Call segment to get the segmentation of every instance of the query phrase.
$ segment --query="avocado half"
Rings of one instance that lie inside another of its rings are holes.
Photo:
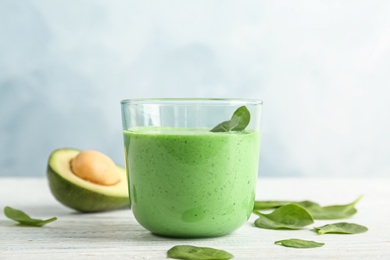
[[[85,180],[77,176],[71,171],[70,164],[71,159],[77,156],[82,151],[69,148],[63,148],[53,151],[51,154],[48,161],[47,176],[50,189],[55,198],[64,205],[81,212],[90,212],[107,211],[130,206],[130,202],[128,192],[128,188],[126,171],[123,167],[116,165],[120,171],[121,180],[117,184],[108,186],[93,183]]]

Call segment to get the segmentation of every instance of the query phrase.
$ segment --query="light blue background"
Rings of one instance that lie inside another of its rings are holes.
[[[390,1],[166,1],[24,1],[0,0],[0,175],[13,176],[42,176],[46,173],[47,158],[53,149],[64,147],[99,150],[111,156],[117,163],[124,164],[119,101],[125,98],[158,97],[227,97],[258,98],[264,100],[263,119],[263,133],[260,176],[384,176],[390,173],[390,101]]]

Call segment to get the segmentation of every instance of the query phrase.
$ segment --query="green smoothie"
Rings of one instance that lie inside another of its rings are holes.
[[[159,128],[155,127],[138,127],[124,131],[125,150],[130,186],[130,195],[133,213],[138,222],[147,229],[156,234],[167,236],[186,237],[207,237],[224,235],[233,231],[242,225],[248,220],[253,208],[258,168],[260,133],[247,131],[236,132],[213,133],[203,129]]]

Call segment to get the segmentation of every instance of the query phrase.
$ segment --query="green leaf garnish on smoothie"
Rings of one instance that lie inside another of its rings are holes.
[[[214,132],[220,132],[239,131],[243,131],[248,125],[250,121],[250,113],[246,106],[241,106],[234,112],[230,120],[222,122],[216,126],[211,130],[209,131]]]
[[[168,257],[177,259],[196,260],[204,260],[209,259],[209,260],[213,259],[217,260],[221,259],[229,259],[233,258],[233,255],[223,250],[211,248],[209,247],[199,247],[187,245],[177,245],[179,246],[175,246],[168,250]]]
[[[54,221],[58,219],[55,217],[46,220],[36,219],[31,218],[31,217],[22,211],[20,210],[14,209],[10,207],[6,206],[4,209],[4,213],[6,217],[20,223],[21,225],[28,226],[33,226],[40,227],[46,224]]]

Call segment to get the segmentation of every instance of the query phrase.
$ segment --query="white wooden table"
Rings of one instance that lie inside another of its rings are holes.
[[[184,244],[213,247],[227,250],[238,259],[390,259],[390,179],[345,179],[269,178],[259,179],[258,186],[257,199],[287,200],[299,200],[310,199],[323,205],[349,203],[363,193],[364,197],[357,205],[358,213],[346,221],[367,225],[369,229],[367,233],[352,235],[317,235],[310,228],[335,221],[318,221],[307,229],[294,231],[283,231],[259,229],[253,226],[254,216],[241,228],[228,236],[205,239],[172,239],[155,236],[138,225],[129,209],[102,213],[84,214],[76,213],[58,203],[51,194],[45,178],[0,178],[0,259],[149,259],[167,259],[166,251],[174,245]],[[3,209],[6,205],[23,210],[33,217],[40,218],[58,217],[57,221],[40,228],[19,226],[4,216]],[[275,245],[274,241],[288,238],[298,238],[326,242],[324,247],[311,249],[295,249]]]

